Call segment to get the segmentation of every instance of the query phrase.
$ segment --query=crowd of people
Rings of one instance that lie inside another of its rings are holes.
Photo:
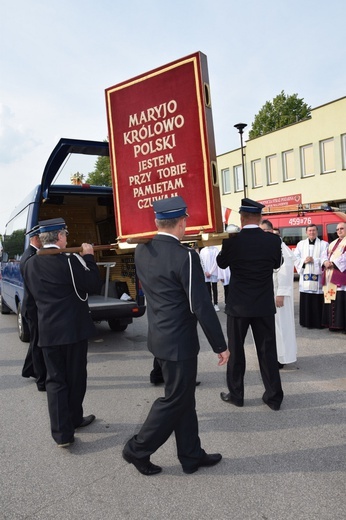
[[[346,333],[346,223],[338,222],[336,229],[338,238],[330,243],[318,238],[318,230],[317,225],[311,224],[306,227],[307,238],[298,242],[296,248],[292,251],[282,240],[281,245],[284,261],[281,268],[273,274],[276,311],[276,336],[279,364],[291,363],[296,361],[296,341],[295,336],[293,291],[294,269],[299,274],[299,325],[311,329],[327,329]],[[209,294],[212,291],[215,310],[219,310],[217,295],[217,282],[221,282],[224,288],[224,300],[226,304],[231,275],[229,267],[221,269],[218,265],[218,248],[206,246],[200,252],[202,265]],[[280,231],[274,228],[269,219],[262,219],[260,226],[265,232],[271,232],[280,236]],[[279,344],[284,341],[288,344],[284,352]],[[285,339],[280,340],[283,335],[281,330],[285,330]],[[212,269],[205,266],[217,265]]]
[[[192,474],[200,468],[216,465],[223,458],[220,453],[206,453],[199,438],[195,396],[199,342],[197,327],[199,323],[220,365],[226,365],[227,392],[220,393],[222,401],[242,408],[245,403],[244,377],[246,366],[244,344],[247,333],[251,329],[264,388],[262,400],[274,412],[280,409],[284,395],[281,383],[280,370],[286,364],[295,362],[297,358],[293,295],[294,265],[299,275],[300,306],[299,323],[304,327],[346,331],[346,224],[340,222],[337,227],[338,239],[329,245],[317,237],[317,228],[312,224],[307,227],[307,239],[300,241],[294,253],[284,244],[269,220],[263,220],[262,204],[247,198],[242,199],[240,210],[241,229],[234,227],[220,249],[213,246],[203,248],[198,252],[182,243],[188,217],[187,206],[182,197],[178,196],[153,202],[155,223],[158,231],[153,239],[138,245],[135,251],[135,266],[147,300],[148,348],[155,358],[150,380],[154,384],[164,384],[164,396],[155,400],[144,423],[136,434],[129,439],[123,449],[123,458],[141,473],[148,476],[160,473],[162,468],[152,463],[149,458],[174,432],[178,458],[185,473]],[[21,262],[25,293],[23,313],[30,326],[30,344],[22,375],[35,377],[38,389],[46,391],[52,436],[59,447],[68,448],[74,441],[75,430],[94,421],[95,415],[83,416],[83,400],[86,392],[88,339],[95,332],[88,308],[88,293],[99,293],[101,282],[91,245],[84,243],[80,254],[62,254],[60,250],[66,247],[68,231],[64,219],[58,218],[41,222],[29,232],[30,245]],[[220,280],[223,285],[227,318],[226,339],[216,313],[220,310],[217,285]],[[35,254],[41,248],[50,254]]]
[[[338,238],[329,244],[325,241],[318,238],[318,230],[315,224],[308,225],[306,229],[307,238],[299,242],[294,252],[296,269],[299,276],[299,290],[300,294],[299,307],[299,324],[310,329],[320,329],[327,328],[331,331],[346,333],[346,222],[339,222],[336,227],[336,231]]]

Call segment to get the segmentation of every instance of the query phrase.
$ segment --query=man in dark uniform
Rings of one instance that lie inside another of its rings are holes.
[[[83,242],[81,255],[68,255],[63,253],[32,256],[24,266],[24,274],[28,288],[36,303],[38,312],[39,346],[42,348],[47,370],[46,386],[52,436],[59,447],[69,447],[74,441],[74,433],[76,428],[89,425],[95,418],[94,414],[83,418],[83,401],[86,390],[88,338],[94,333],[94,327],[88,307],[88,293],[95,293],[100,291],[100,278],[98,269],[93,256],[93,247]],[[57,249],[66,247],[68,233],[64,220],[59,218],[40,222],[39,235],[43,248]]]
[[[37,250],[42,246],[39,237],[39,226],[37,225],[27,233],[30,239],[30,244],[23,254],[20,261],[20,271],[23,277],[24,283],[24,293],[21,311],[22,315],[27,322],[29,328],[30,338],[29,346],[22,371],[22,376],[27,378],[32,377],[36,378],[36,383],[38,391],[45,391],[46,368],[42,350],[38,345],[38,334],[37,311],[35,300],[27,289],[24,277],[24,265],[31,256],[35,255]]]
[[[229,292],[226,304],[228,345],[230,352],[230,356],[227,367],[227,382],[229,393],[221,392],[221,399],[240,407],[244,404],[244,384],[245,364],[244,342],[249,326],[251,326],[257,353],[261,374],[265,389],[262,399],[272,410],[279,410],[283,398],[283,394],[277,360],[275,329],[275,306],[273,284],[273,271],[281,266],[282,261],[280,237],[271,233],[266,233],[259,227],[263,205],[245,197],[240,208],[240,216],[242,229],[239,234],[223,241],[222,249],[217,258],[217,262],[220,268],[230,267],[231,273]]]
[[[124,447],[123,456],[126,461],[135,465],[138,471],[145,475],[152,475],[160,472],[162,468],[151,463],[149,457],[175,432],[178,458],[185,473],[194,473],[200,466],[211,466],[218,463],[222,458],[220,454],[208,454],[202,449],[198,432],[198,422],[195,407],[195,392],[199,343],[196,324],[199,322],[221,365],[227,362],[229,355],[221,327],[204,282],[204,276],[198,254],[180,243],[185,231],[187,214],[185,201],[180,196],[153,202],[158,233],[152,240],[145,244],[138,245],[135,252],[135,261],[137,272],[147,299],[148,325],[148,348],[156,358],[161,368],[165,386],[165,395],[154,402],[148,416],[139,433],[130,439]]]

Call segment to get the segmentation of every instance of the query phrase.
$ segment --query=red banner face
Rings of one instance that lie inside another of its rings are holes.
[[[187,223],[187,233],[197,233],[203,228],[206,232],[215,230],[214,210],[208,141],[208,133],[206,128],[204,90],[200,67],[200,53],[198,53],[106,90],[106,100],[109,130],[110,152],[118,235],[121,239],[136,236],[149,236],[156,232],[152,202],[159,199],[180,195],[187,202],[189,217]]]

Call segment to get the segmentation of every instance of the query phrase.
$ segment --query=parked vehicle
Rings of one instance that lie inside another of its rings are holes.
[[[295,249],[298,242],[306,238],[306,227],[311,224],[316,224],[318,231],[318,237],[330,243],[337,238],[336,227],[339,222],[346,222],[346,213],[334,209],[326,205],[315,209],[297,209],[297,211],[267,213],[263,212],[263,218],[270,220],[274,228],[278,228],[282,239],[291,249]]]
[[[3,247],[1,263],[1,293],[0,298],[2,315],[12,312],[17,314],[18,331],[21,341],[28,341],[29,337],[28,327],[21,313],[21,304],[23,297],[23,282],[19,268],[20,258],[29,244],[29,238],[24,234],[42,220],[59,217],[64,218],[69,230],[68,247],[80,246],[84,242],[101,245],[115,244],[117,236],[112,188],[87,185],[54,185],[53,180],[69,154],[82,154],[98,156],[109,156],[108,142],[61,139],[50,156],[43,173],[41,182],[13,212],[7,224],[3,238]],[[88,301],[92,317],[96,321],[106,320],[112,330],[124,331],[134,318],[142,316],[145,311],[145,302],[135,270],[133,247],[125,249],[118,247],[114,249],[95,251],[95,256],[104,282],[102,294],[98,295],[91,295]]]

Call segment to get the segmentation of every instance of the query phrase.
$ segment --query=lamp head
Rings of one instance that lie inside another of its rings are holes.
[[[235,124],[234,126],[239,132],[241,135],[243,132],[243,131],[247,125],[248,124],[242,123],[237,123],[239,124]]]

